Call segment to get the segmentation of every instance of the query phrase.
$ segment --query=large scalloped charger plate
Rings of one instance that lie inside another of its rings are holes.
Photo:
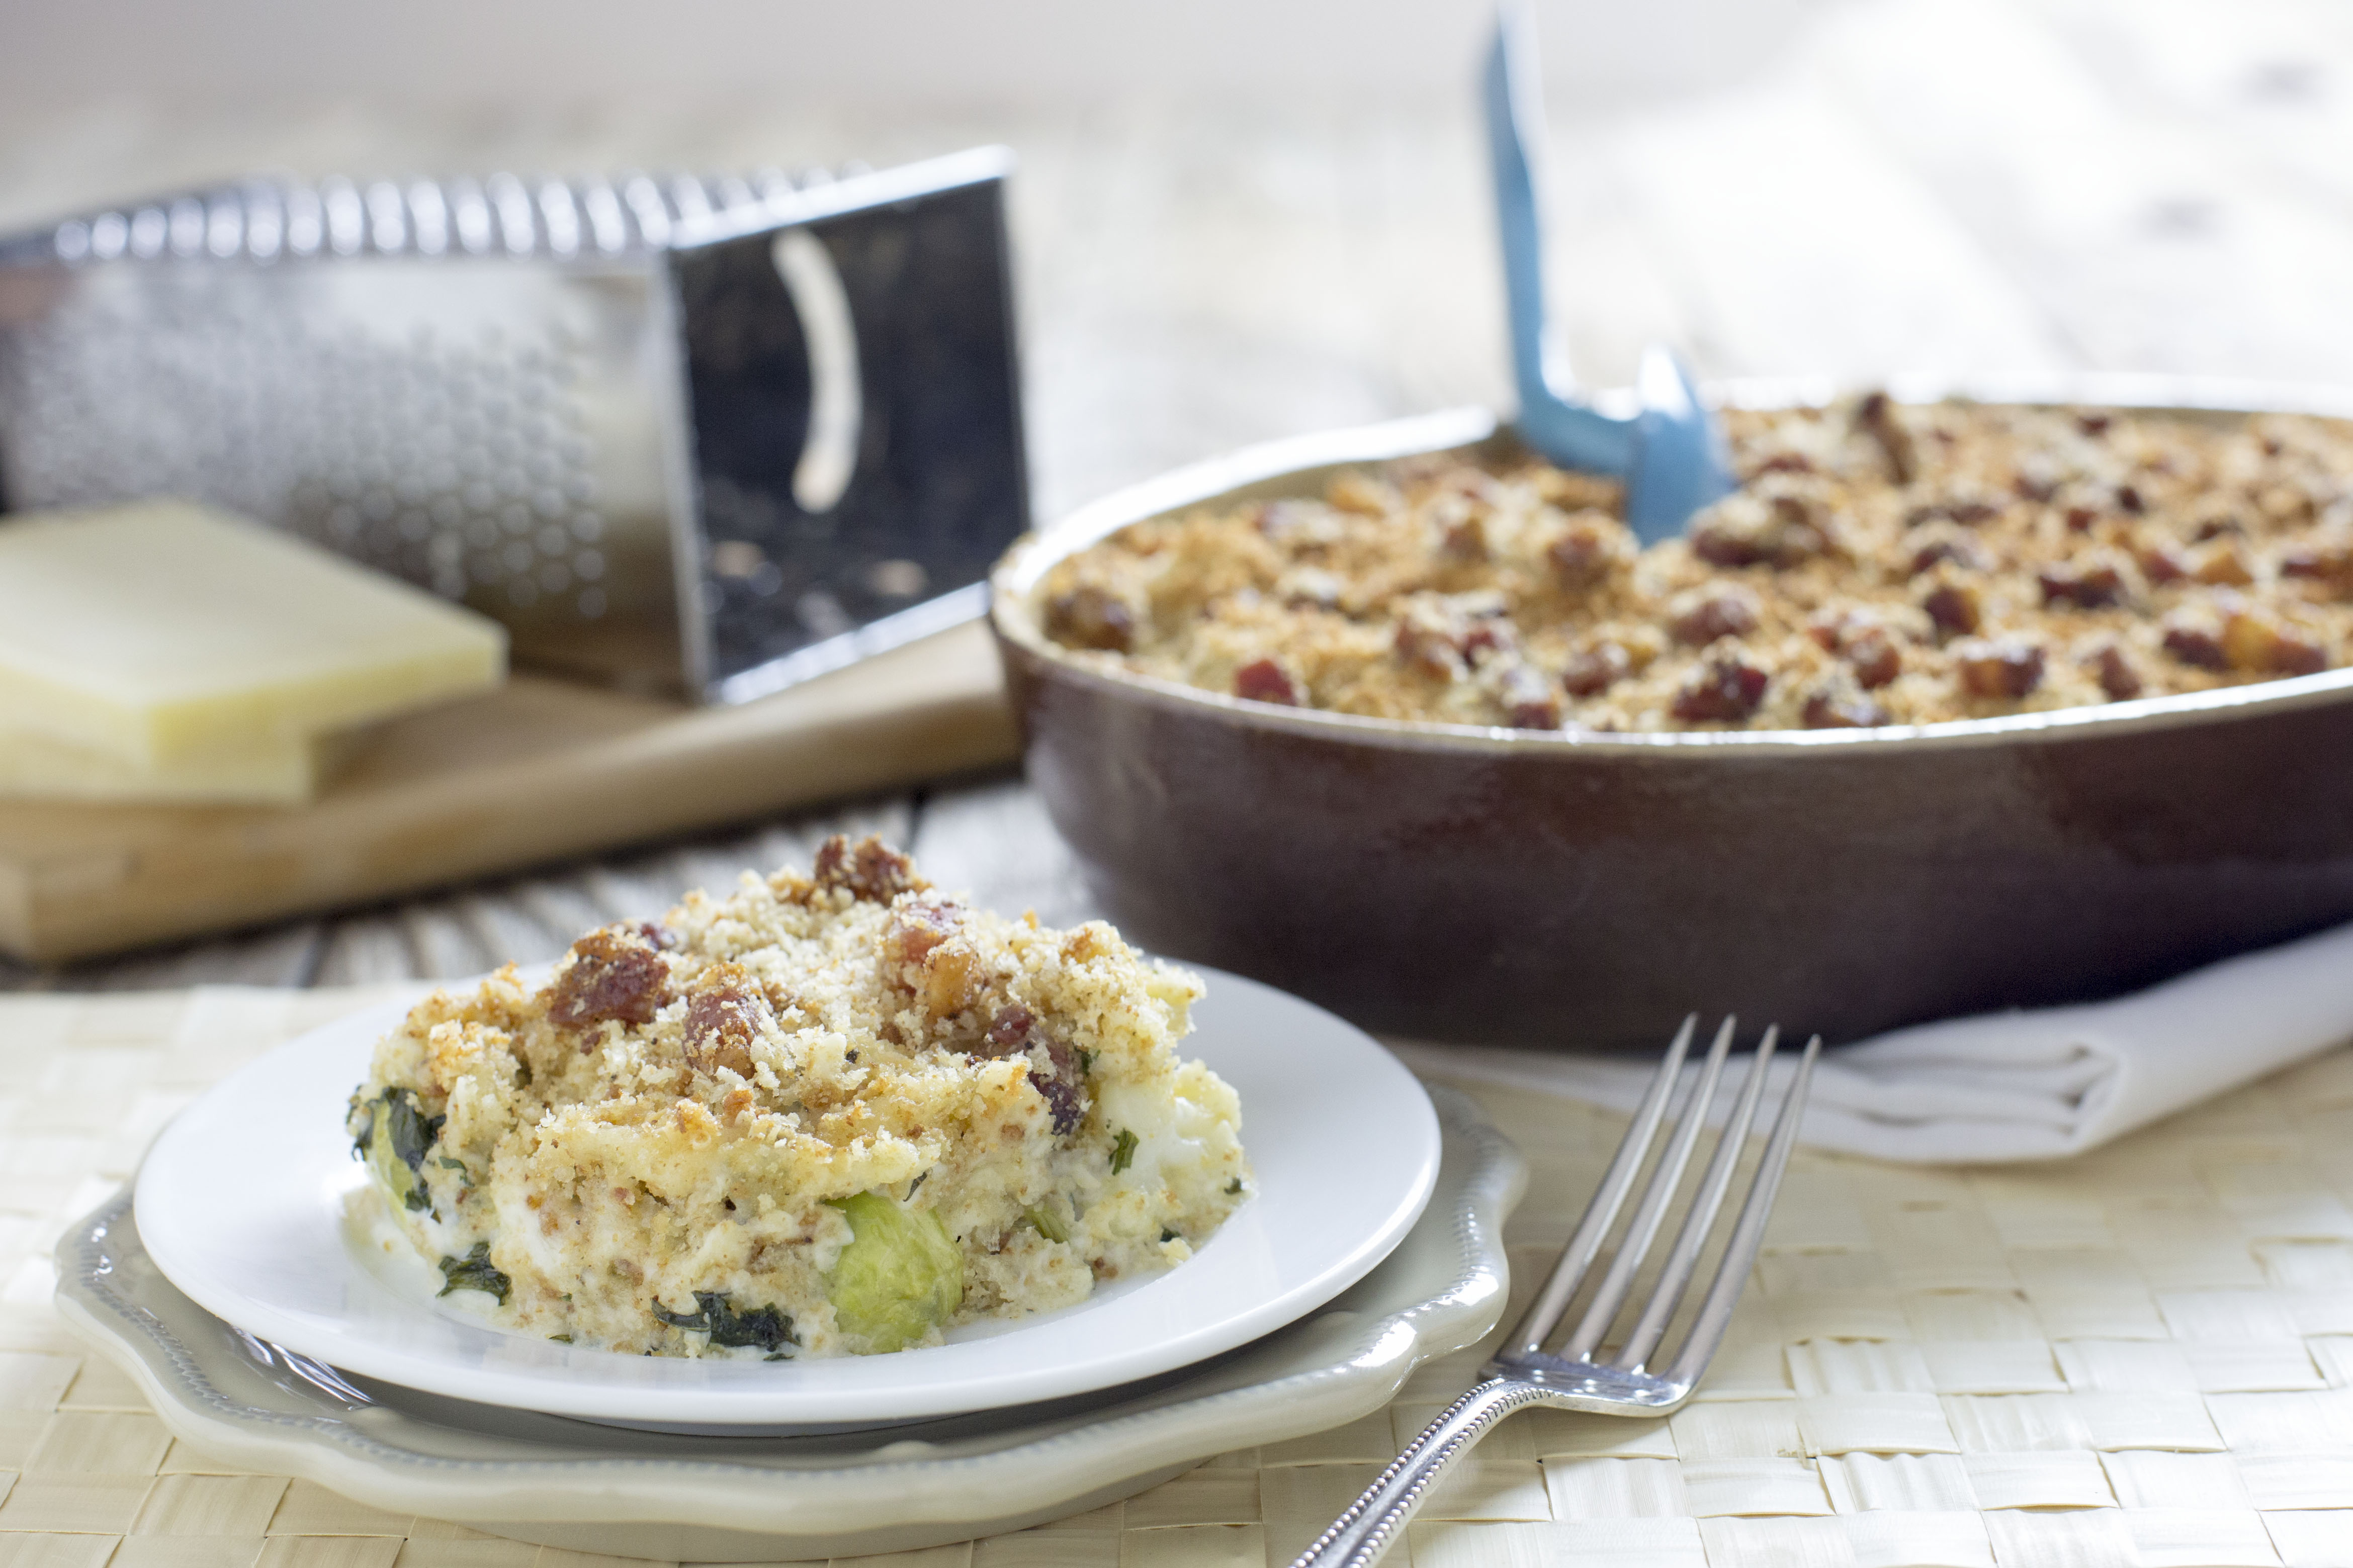
[[[1133,1494],[1223,1450],[1303,1436],[1379,1410],[1429,1357],[1464,1350],[1463,1380],[1475,1377],[1475,1343],[1495,1329],[1506,1300],[1503,1223],[1525,1180],[1525,1164],[1467,1096],[1441,1087],[1432,1090],[1443,1135],[1436,1191],[1422,1218],[1367,1276],[1317,1310],[1248,1345],[1173,1373],[1071,1399],[871,1431],[795,1436],[688,1436],[633,1431],[453,1400],[343,1376],[220,1321],[171,1286],[146,1254],[129,1195],[117,1196],[69,1231],[58,1247],[60,1314],[133,1377],[168,1429],[215,1459],[315,1481],[378,1509],[459,1521],[518,1539],[596,1552],[670,1560],[769,1562],[903,1550],[1018,1529]]]
[[[206,1311],[259,1338],[332,1367],[450,1398],[593,1420],[683,1431],[798,1428],[907,1421],[1071,1396],[1161,1374],[1242,1345],[1299,1318],[1362,1279],[1413,1226],[1430,1199],[1441,1152],[1438,1121],[1422,1086],[1371,1037],[1314,1005],[1244,977],[1206,970],[1208,988],[1185,1046],[1238,1090],[1253,1194],[1188,1261],[1161,1274],[1120,1282],[1062,1311],[959,1327],[941,1345],[876,1356],[778,1362],[628,1356],[504,1331],[471,1313],[463,1296],[438,1299],[439,1272],[405,1246],[387,1247],[378,1203],[343,1130],[344,1107],[378,1037],[403,1016],[399,1004],[362,1012],[290,1042],[223,1081],[174,1121],[156,1142],[138,1176],[135,1202],[145,1250],[170,1282]]]

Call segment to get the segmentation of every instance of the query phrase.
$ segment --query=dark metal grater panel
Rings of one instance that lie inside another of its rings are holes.
[[[1028,521],[1007,249],[997,188],[978,184],[941,194],[917,210],[862,209],[807,226],[834,259],[856,325],[860,402],[855,464],[839,502],[818,513],[802,509],[793,492],[799,443],[778,436],[800,431],[810,418],[812,356],[764,234],[672,253],[687,357],[701,518],[709,550],[704,604],[716,679],[747,689],[776,676],[750,674],[957,590],[974,590]]]

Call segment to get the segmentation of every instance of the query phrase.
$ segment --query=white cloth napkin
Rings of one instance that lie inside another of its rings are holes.
[[[2156,1120],[2353,1039],[2353,923],[2280,946],[2225,960],[2126,997],[2094,1004],[1984,1015],[1900,1029],[1823,1053],[1810,1100],[1801,1138],[1813,1146],[1899,1162],[1957,1163],[2046,1160],[2088,1150]],[[1414,1068],[1436,1076],[1521,1086],[1630,1110],[1655,1068],[1642,1059],[1436,1045],[1393,1038],[1387,1042]],[[1761,1117],[1768,1112],[1795,1060],[1790,1040],[1778,1058]],[[1717,1121],[1736,1096],[1720,1091]]]

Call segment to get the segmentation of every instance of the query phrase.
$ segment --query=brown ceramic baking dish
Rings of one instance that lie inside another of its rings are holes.
[[[1113,496],[1016,545],[995,573],[993,616],[1033,781],[1110,915],[1135,940],[1166,953],[1250,973],[1319,1001],[1366,1026],[1432,1038],[1570,1048],[1658,1043],[1686,1011],[1727,1012],[1842,1040],[1933,1017],[2111,995],[2211,960],[2353,918],[2353,668],[2208,692],[1991,720],[1883,730],[1619,735],[1540,733],[1388,721],[1258,704],[1153,679],[1086,668],[1041,634],[1035,599],[1044,573],[1062,557],[1132,522],[1203,502],[1318,493],[1335,467],[1463,447],[1510,447],[1492,416],[1472,410],[1279,443],[1180,471]],[[2224,420],[2262,409],[2353,415],[2353,398],[2207,383],[2085,378],[2059,384],[1963,389],[1992,401],[2144,407]],[[1726,400],[1757,406],[1820,399],[1823,391],[1753,384],[1724,388]],[[1953,390],[1895,386],[1906,401]]]

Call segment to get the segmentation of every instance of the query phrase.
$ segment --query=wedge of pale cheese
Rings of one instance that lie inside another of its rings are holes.
[[[100,511],[0,517],[0,731],[40,732],[150,772],[195,755],[218,758],[248,747],[281,755],[293,741],[491,687],[504,676],[505,634],[494,622],[281,532],[185,502],[155,501]]]
[[[351,734],[272,737],[230,750],[187,753],[146,768],[39,731],[0,731],[0,798],[156,804],[295,804],[311,799],[324,773],[349,748]]]

